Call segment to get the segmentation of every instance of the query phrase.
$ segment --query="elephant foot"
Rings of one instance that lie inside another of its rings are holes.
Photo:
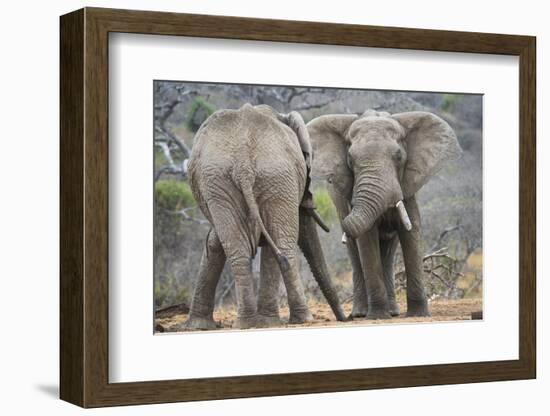
[[[408,301],[407,306],[407,312],[406,316],[409,317],[428,317],[432,315],[430,314],[427,302],[426,300],[418,302]]]
[[[396,317],[400,315],[400,308],[396,301],[393,299],[389,301],[389,312],[392,317]]]
[[[275,316],[269,315],[270,316],[260,314],[259,316],[258,314],[258,321],[261,325],[263,327],[273,327],[282,325],[282,322],[279,316]]]
[[[190,315],[185,323],[184,322],[183,329],[186,330],[210,330],[217,329],[218,327],[215,322],[211,317],[205,318],[207,317],[194,316]]]
[[[349,316],[348,315],[348,320],[352,320],[355,318],[365,318],[367,315],[368,310],[368,306],[366,305],[354,303],[353,306],[352,310]]]
[[[367,314],[365,319],[372,320],[387,319],[391,319],[391,315],[388,309],[386,308],[378,308],[370,307]]]
[[[253,315],[249,316],[238,316],[231,327],[238,329],[260,328],[265,326],[261,320],[258,315]]]
[[[313,321],[313,317],[309,310],[304,310],[306,311],[291,311],[288,324],[301,324],[311,322]]]
[[[367,314],[366,312],[353,312],[353,311],[348,315],[347,320],[350,321],[356,319],[366,318]]]

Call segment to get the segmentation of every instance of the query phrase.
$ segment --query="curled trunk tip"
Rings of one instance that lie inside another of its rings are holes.
[[[342,225],[343,230],[347,238],[357,238],[363,233],[370,229],[373,226],[377,216],[369,216],[362,212],[360,212],[358,208],[354,207],[351,213],[343,220]]]

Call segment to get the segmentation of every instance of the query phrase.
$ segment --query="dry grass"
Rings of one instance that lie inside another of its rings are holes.
[[[425,322],[452,321],[471,320],[471,314],[482,309],[482,298],[477,298],[473,299],[445,300],[435,300],[430,303],[431,317],[405,317],[406,307],[405,303],[400,303],[402,314],[398,317],[385,320],[370,320],[358,319],[346,322],[336,322],[330,308],[327,304],[318,303],[309,305],[314,319],[314,321],[306,324],[294,325],[284,324],[279,327],[309,327],[378,324],[406,323]],[[187,318],[187,314],[177,313],[173,315],[155,319],[156,327],[160,330],[159,324],[165,332],[177,332],[181,330],[181,326]],[[227,307],[214,312],[214,318],[220,329],[227,330],[231,329],[232,324],[236,316],[236,311],[234,307]],[[288,320],[288,308],[281,308],[281,316],[283,321]],[[351,303],[347,303],[342,306],[346,314],[350,313],[352,307]]]

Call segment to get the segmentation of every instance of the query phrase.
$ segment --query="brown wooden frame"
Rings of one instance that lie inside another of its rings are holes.
[[[60,395],[63,400],[86,407],[328,392],[536,378],[536,184],[535,163],[536,91],[536,37],[493,34],[275,20],[91,8],[85,8],[60,17],[60,54],[61,76],[60,107],[61,153],[60,184],[61,188],[60,297]],[[519,360],[330,371],[127,383],[108,383],[108,36],[109,32],[116,32],[341,45],[511,55],[519,56],[520,74],[520,140],[518,144],[520,155],[520,180],[519,351]]]

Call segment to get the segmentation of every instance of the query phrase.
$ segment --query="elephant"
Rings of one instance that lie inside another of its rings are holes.
[[[329,193],[336,208],[343,232],[342,241],[346,243],[352,269],[353,291],[353,306],[350,318],[385,319],[401,314],[395,297],[394,278],[394,255],[400,242],[405,266],[406,281],[407,316],[430,316],[429,308],[423,282],[421,222],[416,194],[442,167],[445,162],[459,158],[462,152],[453,129],[443,119],[429,112],[415,111],[392,114],[367,109],[362,115],[345,114],[325,115],[313,119],[307,125],[315,156],[312,171],[314,176],[326,180]]]
[[[299,113],[280,114],[267,105],[254,106],[246,104],[237,110],[220,110],[214,113],[204,122],[195,136],[193,149],[188,164],[188,174],[191,190],[201,210],[212,226],[208,234],[202,256],[196,285],[186,325],[186,329],[212,329],[216,327],[213,317],[215,291],[224,265],[228,262],[235,280],[237,304],[237,317],[233,325],[240,329],[280,325],[278,298],[281,274],[286,288],[290,314],[289,323],[304,323],[312,320],[297,267],[297,247],[302,250],[321,289],[337,318],[341,320],[345,318],[335,289],[329,276],[316,229],[316,222],[326,228],[314,209],[310,190],[311,146],[306,126]],[[260,245],[261,249],[260,280],[256,302],[250,265]]]

